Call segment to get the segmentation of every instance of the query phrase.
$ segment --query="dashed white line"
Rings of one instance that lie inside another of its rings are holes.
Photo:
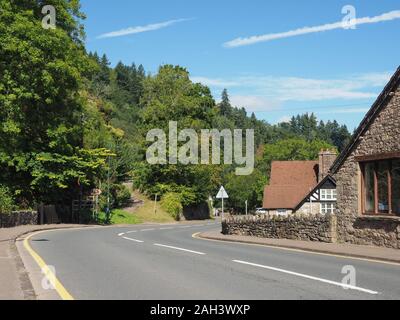
[[[119,233],[118,236],[122,236],[126,233]]]
[[[158,229],[160,230],[171,230],[175,228],[173,227],[167,227],[163,228]]]
[[[148,229],[144,229],[140,230],[142,232],[150,231],[154,231],[155,229],[156,228],[152,228]]]
[[[179,228],[191,228],[193,226],[182,226]]]
[[[163,247],[176,250],[192,253],[200,255],[205,255],[205,253],[200,252],[186,249],[177,247],[171,246],[155,243],[154,245],[159,247]]]
[[[137,230],[132,231],[126,232],[126,234],[137,233]]]
[[[363,288],[346,284],[329,280],[312,276],[307,275],[282,269],[277,268],[258,264],[248,262],[239,260],[233,260],[233,262],[234,262],[242,264],[261,268],[279,272],[289,274],[295,276],[304,278],[321,282],[341,287],[345,289],[348,289],[355,290],[375,295],[380,293],[379,292],[368,289]]]
[[[131,241],[140,243],[144,243],[144,241],[131,238],[125,237],[123,237],[123,239]]]

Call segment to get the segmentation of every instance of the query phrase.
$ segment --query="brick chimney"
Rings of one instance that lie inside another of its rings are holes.
[[[329,150],[321,150],[319,154],[319,172],[318,177],[319,181],[320,181],[325,178],[328,174],[330,169],[337,157],[337,154],[335,150],[331,150],[327,149]]]

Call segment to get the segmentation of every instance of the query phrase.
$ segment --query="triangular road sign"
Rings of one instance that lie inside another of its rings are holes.
[[[226,191],[222,185],[216,197],[218,199],[228,199],[229,197]]]

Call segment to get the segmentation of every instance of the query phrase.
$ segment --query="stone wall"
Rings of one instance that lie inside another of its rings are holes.
[[[351,153],[340,167],[338,171],[334,175],[337,182],[337,219],[338,241],[356,244],[386,246],[384,247],[400,248],[399,228],[400,222],[400,217],[373,217],[363,216],[361,210],[361,173],[359,164],[355,159],[356,156],[366,156],[400,151],[400,91],[398,87],[396,92],[377,117],[372,122]]]
[[[336,217],[333,215],[305,215],[293,214],[288,216],[272,216],[268,215],[256,216],[230,216],[223,219],[222,224],[222,233],[228,235],[236,235],[253,236],[267,238],[288,239],[309,241],[332,242],[336,242]]]
[[[33,211],[18,211],[8,214],[0,214],[0,228],[8,228],[23,225],[35,225],[39,224],[38,213],[39,212]]]

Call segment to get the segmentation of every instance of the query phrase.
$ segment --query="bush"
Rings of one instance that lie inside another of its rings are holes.
[[[128,187],[125,186],[120,184],[113,184],[110,188],[110,208],[123,208],[123,207],[128,205],[131,198],[131,192]],[[101,196],[99,201],[101,210],[105,210],[107,206],[107,189],[105,189]]]
[[[166,193],[163,197],[160,204],[162,208],[176,220],[178,221],[179,220],[183,210],[183,207],[181,203],[181,198],[179,194],[170,192],[171,193]]]
[[[14,207],[13,202],[13,201],[12,197],[8,189],[9,188],[3,187],[5,186],[0,185],[0,214],[10,214]]]
[[[124,207],[128,205],[131,198],[131,192],[127,186],[119,184],[114,184],[111,189],[111,193],[113,201],[113,207],[116,208],[120,208]]]

